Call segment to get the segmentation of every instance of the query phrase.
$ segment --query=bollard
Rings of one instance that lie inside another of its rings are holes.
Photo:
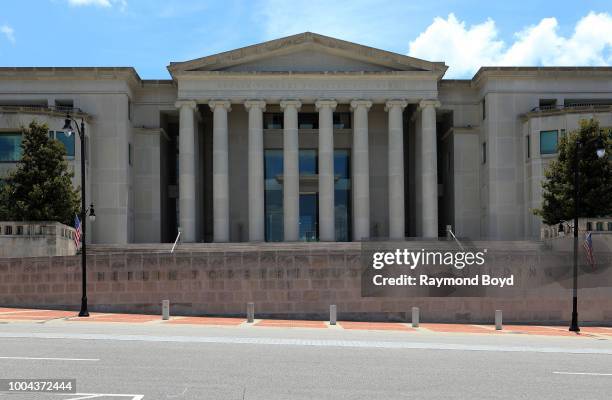
[[[330,325],[336,325],[337,319],[337,309],[336,305],[330,305]]]
[[[502,310],[496,310],[495,313],[495,329],[498,330],[502,330]]]
[[[248,302],[247,305],[247,323],[253,323],[254,321],[254,302]]]
[[[419,325],[419,308],[417,307],[412,307],[412,327],[418,327]]]
[[[169,320],[170,316],[170,305],[169,300],[162,300],[162,320]]]

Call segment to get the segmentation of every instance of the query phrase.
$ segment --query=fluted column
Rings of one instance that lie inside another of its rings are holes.
[[[284,224],[284,241],[297,241],[299,238],[299,152],[298,129],[298,112],[301,106],[301,102],[297,100],[283,100],[280,105],[284,113],[283,134],[283,202]]]
[[[334,201],[334,153],[333,130],[333,112],[337,106],[337,102],[333,100],[318,100],[315,105],[319,113],[319,128],[318,133],[319,139],[318,143],[319,147],[318,156],[319,180],[319,241],[335,241],[335,224]]]
[[[213,236],[214,242],[229,242],[229,197],[228,152],[229,148],[228,143],[228,118],[227,114],[231,109],[230,102],[225,100],[214,100],[209,102],[209,106],[213,112]]]
[[[357,241],[369,238],[370,234],[370,204],[369,181],[369,162],[368,139],[368,111],[372,105],[372,101],[362,100],[356,100],[351,102],[351,108],[353,112],[353,122],[352,173],[353,221],[353,240]]]
[[[403,239],[405,236],[405,214],[404,191],[404,162],[403,139],[403,109],[408,105],[405,100],[391,100],[386,102],[385,110],[388,112],[388,164],[389,230],[389,239]]]
[[[420,104],[422,126],[421,139],[421,162],[422,188],[421,192],[422,200],[422,233],[423,237],[432,238],[438,237],[438,192],[437,169],[437,143],[436,120],[436,108],[441,104],[436,100],[422,100]]]
[[[181,230],[181,239],[185,242],[196,242],[196,178],[195,173],[196,169],[195,154],[195,112],[197,105],[196,101],[186,100],[176,102],[176,107],[180,109],[179,114],[179,223]]]
[[[264,149],[263,126],[263,113],[266,105],[265,101],[257,100],[248,100],[244,104],[249,113],[248,138],[248,174],[249,228],[249,241],[254,242],[265,241],[265,220],[264,197]]]

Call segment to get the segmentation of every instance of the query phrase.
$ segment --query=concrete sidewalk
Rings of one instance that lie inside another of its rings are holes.
[[[438,334],[515,335],[559,336],[566,337],[612,339],[612,327],[583,327],[578,335],[570,331],[564,326],[504,325],[503,330],[495,330],[495,325],[422,323],[418,328],[413,328],[410,323],[358,322],[340,321],[335,325],[331,325],[326,321],[298,320],[285,320],[257,319],[252,323],[247,323],[246,318],[200,317],[189,317],[177,316],[165,321],[158,315],[107,313],[93,313],[87,318],[78,318],[76,311],[8,308],[0,308],[0,323],[23,322],[65,324],[85,324],[100,323],[173,325],[212,326],[255,329],[291,328],[314,329],[329,329],[375,331],[396,331],[408,334],[416,332]]]

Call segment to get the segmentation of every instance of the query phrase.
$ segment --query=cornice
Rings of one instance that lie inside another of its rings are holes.
[[[473,85],[477,87],[481,86],[486,80],[491,78],[508,79],[557,79],[561,78],[584,79],[594,78],[601,79],[612,79],[612,67],[481,67],[477,72],[472,79]]]

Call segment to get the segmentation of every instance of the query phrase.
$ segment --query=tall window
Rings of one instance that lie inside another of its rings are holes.
[[[69,134],[63,131],[49,131],[49,137],[52,139],[56,139],[62,143],[66,151],[66,155],[72,159],[75,155],[75,133]]]
[[[485,142],[482,143],[481,152],[482,152],[481,156],[482,164],[486,164],[487,160],[487,143]]]
[[[0,162],[17,162],[21,157],[21,145],[22,137],[21,133],[15,132],[0,132]]]
[[[350,129],[351,127],[351,113],[349,112],[337,112],[333,113],[333,128],[336,129]]]
[[[318,113],[298,113],[298,125],[299,129],[318,129]]]
[[[482,119],[485,120],[486,118],[486,99],[487,98],[483,97],[482,102]]]
[[[351,191],[350,150],[346,149],[336,149],[334,152],[334,175],[338,178],[335,182],[334,200],[335,212],[335,225],[336,241],[351,241]]]
[[[318,154],[316,149],[299,149],[299,172],[300,176],[318,175]]]
[[[265,240],[269,242],[278,241],[282,241],[284,236],[283,229],[283,187],[277,178],[283,175],[283,150],[277,149],[266,149],[264,153],[264,159],[265,169],[264,173],[265,187],[265,193],[264,197],[265,205]]]
[[[283,113],[264,113],[263,116],[263,123],[264,129],[282,129],[283,127]]]
[[[553,154],[557,153],[558,139],[558,130],[550,130],[548,131],[540,131],[540,154]]]
[[[530,142],[530,135],[526,135],[525,137],[526,145],[526,158],[529,159],[531,155]]]

